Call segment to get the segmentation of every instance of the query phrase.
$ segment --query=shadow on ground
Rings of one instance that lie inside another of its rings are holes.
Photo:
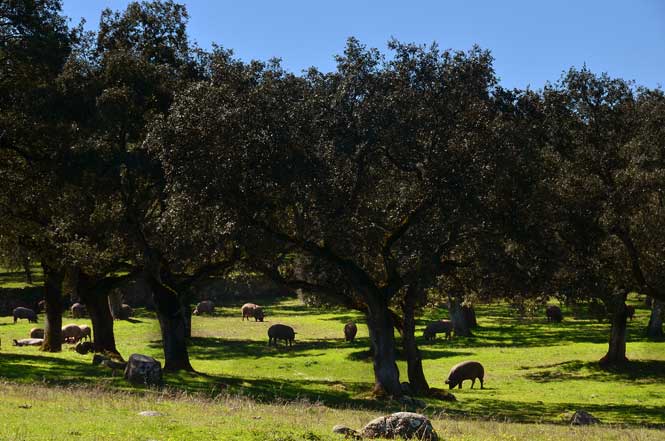
[[[604,381],[634,381],[642,383],[659,383],[665,381],[665,361],[657,360],[644,360],[632,361],[621,365],[609,367],[601,367],[600,363],[575,360],[560,363],[527,367],[523,367],[524,370],[536,370],[523,375],[530,380],[543,383],[555,381],[585,380]]]

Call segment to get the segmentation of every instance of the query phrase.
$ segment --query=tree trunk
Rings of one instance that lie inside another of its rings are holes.
[[[403,315],[403,327],[402,338],[403,348],[407,361],[407,371],[410,386],[415,395],[426,395],[429,391],[429,385],[425,377],[422,364],[422,357],[417,345],[415,335],[415,311],[418,300],[421,296],[418,287],[413,286],[409,286],[402,305]]]
[[[396,398],[402,395],[401,387],[399,379],[399,371],[396,362],[393,324],[387,302],[382,297],[381,293],[374,293],[368,300],[367,322],[369,331],[373,354],[373,361],[375,380],[374,392],[378,394],[384,394]]]
[[[121,314],[122,298],[122,293],[119,289],[115,289],[108,293],[108,304],[112,318],[115,320],[119,319]]]
[[[183,370],[190,371],[194,370],[190,363],[187,347],[186,327],[185,322],[181,299],[175,291],[161,283],[162,282],[155,277],[154,270],[148,273],[147,278],[148,283],[153,293],[153,297],[156,307],[156,312],[159,320],[162,337],[162,341],[165,360],[165,370],[172,371]]]
[[[608,352],[599,362],[603,365],[612,365],[621,364],[627,362],[626,351],[627,326],[628,312],[625,302],[628,293],[623,292],[612,296],[607,305],[611,311],[613,311],[611,319],[611,327]]]
[[[41,347],[41,351],[52,352],[60,352],[62,348],[62,313],[63,307],[62,286],[64,275],[62,271],[43,263],[42,264],[44,275],[45,298],[46,304],[44,341]]]
[[[476,317],[475,310],[472,306],[468,305],[464,305],[463,304],[462,309],[464,315],[465,321],[468,325],[471,328],[475,328],[478,326]]]
[[[24,272],[26,279],[26,283],[30,285],[34,284],[33,283],[33,280],[31,268],[31,265],[29,257],[25,256],[23,259],[23,266]]]
[[[651,308],[652,306],[651,314],[647,330],[647,334],[649,338],[659,339],[664,337],[663,329],[663,316],[665,313],[665,302],[658,300],[653,299]]]
[[[110,311],[107,293],[94,288],[91,280],[87,275],[80,273],[77,279],[77,285],[76,290],[82,301],[86,306],[87,310],[92,322],[94,345],[95,352],[111,354],[117,357],[122,358],[116,347],[114,332],[113,318]]]
[[[459,297],[453,297],[449,296],[448,299],[449,314],[454,330],[455,336],[472,336],[469,324],[467,321],[467,315],[465,314]]]
[[[192,332],[192,313],[193,309],[189,303],[182,298],[181,307],[183,317],[185,329],[185,337],[191,340]]]

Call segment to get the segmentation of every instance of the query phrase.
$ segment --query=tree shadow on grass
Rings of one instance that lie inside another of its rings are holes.
[[[602,381],[618,381],[646,383],[659,383],[665,381],[665,361],[659,360],[641,360],[633,361],[620,365],[608,367],[603,367],[597,362],[573,360],[554,364],[529,367],[523,367],[524,370],[539,370],[523,375],[530,380],[543,383],[555,381],[585,380]]]
[[[481,397],[485,390],[479,390],[471,396],[466,394],[463,398],[458,397],[459,402],[442,406],[438,403],[432,403],[427,410],[455,416],[500,420],[522,423],[536,423],[544,421],[567,424],[574,411],[582,409],[600,418],[602,422],[606,419],[627,424],[637,424],[657,428],[665,428],[665,414],[660,407],[644,405],[576,403],[567,402],[555,403],[508,401],[485,398]]]
[[[104,377],[111,377],[112,370],[92,365],[89,359],[78,361],[45,355],[21,354],[5,353],[0,355],[0,377],[10,380],[32,383],[67,384],[92,382]]]

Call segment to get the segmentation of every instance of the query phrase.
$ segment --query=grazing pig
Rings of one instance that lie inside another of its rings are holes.
[[[72,318],[79,318],[84,317],[87,313],[86,307],[82,304],[77,302],[72,305],[70,309],[71,313]]]
[[[18,307],[13,310],[13,320],[15,324],[18,319],[26,319],[32,323],[37,323],[37,317],[36,313],[32,310],[28,308],[22,307]]]
[[[423,333],[425,340],[431,341],[435,339],[437,333],[445,333],[447,339],[451,339],[451,333],[453,328],[451,320],[440,320],[433,322],[429,323]]]
[[[344,331],[345,339],[348,342],[353,342],[354,339],[357,333],[357,326],[353,321],[349,321],[344,327]]]
[[[557,306],[553,305],[549,306],[548,306],[546,310],[546,314],[548,322],[553,321],[557,322],[561,322],[563,318],[561,309]]]
[[[28,339],[20,339],[18,340],[14,339],[13,341],[13,345],[16,346],[40,346],[44,343],[42,338],[30,338]]]
[[[284,340],[285,344],[291,346],[295,338],[295,333],[294,329],[289,326],[281,324],[276,324],[271,326],[268,330],[269,342],[270,346],[274,341],[274,345],[277,346],[277,340]]]
[[[468,380],[472,380],[471,388],[473,388],[477,377],[480,381],[481,389],[483,389],[484,369],[480,363],[475,361],[464,361],[452,367],[449,373],[448,379],[444,382],[452,389],[457,385],[461,390],[463,381]]]
[[[264,318],[264,312],[261,306],[251,303],[245,303],[241,308],[243,321],[246,317],[248,321],[250,317],[254,317],[256,322],[257,321],[263,322]]]
[[[635,314],[635,307],[631,305],[627,305],[626,307],[627,313],[627,317],[631,319],[632,320]]]
[[[122,304],[120,308],[119,315],[119,319],[124,320],[128,320],[133,314],[133,309],[127,304]]]
[[[81,331],[81,339],[91,340],[91,328],[87,325],[78,325]]]
[[[74,324],[68,324],[62,328],[62,343],[77,343],[82,337],[82,330],[78,325]]]
[[[29,333],[30,338],[39,338],[43,339],[44,337],[44,329],[38,328],[32,328],[30,331],[30,335]]]
[[[211,316],[214,312],[214,307],[215,309],[213,302],[209,301],[210,300],[206,300],[198,303],[193,313],[195,315],[207,314],[211,314]]]
[[[91,341],[88,341],[84,342],[79,342],[74,348],[76,352],[82,355],[84,355],[91,352],[94,352],[94,345]]]

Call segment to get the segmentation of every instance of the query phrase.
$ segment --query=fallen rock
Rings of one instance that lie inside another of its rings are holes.
[[[581,425],[600,424],[600,420],[583,410],[579,410],[575,412],[570,421],[570,425]]]
[[[160,362],[151,357],[139,354],[132,354],[129,358],[124,373],[124,378],[134,385],[160,386],[162,383],[162,371]]]
[[[360,432],[362,437],[371,438],[386,438],[391,439],[395,438],[414,439],[428,441],[438,441],[438,437],[429,419],[425,415],[409,412],[400,412],[387,416],[379,417],[369,422]]]
[[[337,434],[344,435],[345,438],[350,439],[354,439],[358,440],[362,439],[362,438],[358,432],[350,428],[343,425],[335,425],[332,430],[332,432]]]
[[[143,411],[138,413],[138,415],[143,416],[151,417],[164,416],[164,414],[157,411],[147,410],[149,411]]]

